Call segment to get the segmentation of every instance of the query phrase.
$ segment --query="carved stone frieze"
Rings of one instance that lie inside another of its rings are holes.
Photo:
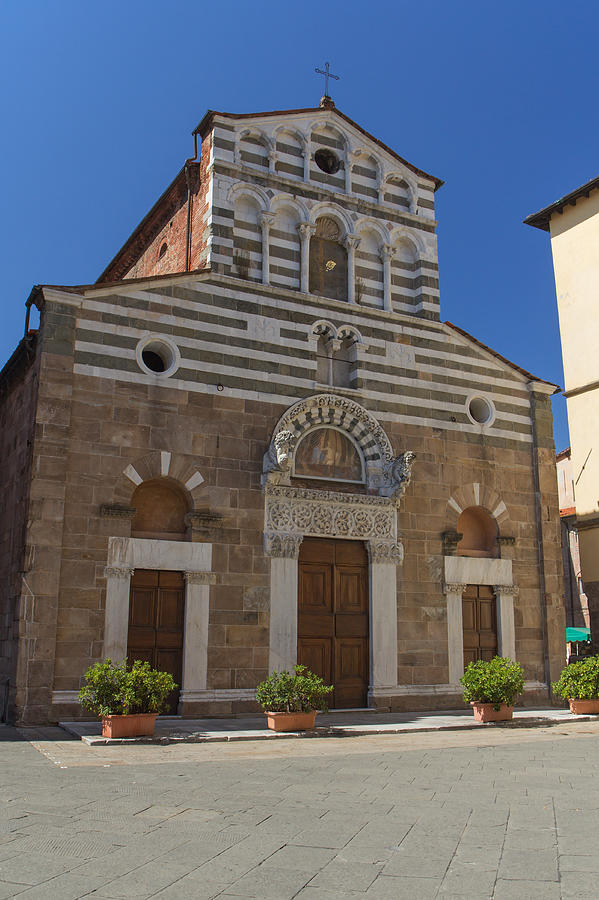
[[[265,527],[266,532],[282,532],[289,534],[340,537],[364,540],[395,540],[397,535],[396,524],[396,508],[394,503],[386,498],[357,494],[289,488],[270,485],[266,492]]]
[[[389,563],[397,565],[401,565],[403,561],[404,555],[403,545],[399,542],[395,541],[389,541],[369,540],[368,549],[371,563]]]
[[[124,567],[106,566],[104,570],[104,576],[107,578],[112,578],[129,579],[134,575],[134,568]]]
[[[497,595],[502,594],[504,595],[509,594],[516,598],[519,594],[519,587],[516,585],[510,584],[512,585],[493,585],[494,590]]]
[[[303,538],[303,534],[293,534],[282,532],[279,533],[265,532],[264,537],[264,546],[266,555],[272,557],[298,559],[301,543]]]
[[[443,589],[445,594],[452,593],[457,593],[461,595],[467,589],[467,584],[461,583],[444,583]]]

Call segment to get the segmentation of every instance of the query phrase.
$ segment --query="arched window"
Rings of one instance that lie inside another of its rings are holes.
[[[294,476],[303,478],[360,483],[364,481],[362,458],[352,440],[338,429],[329,427],[320,427],[307,432],[301,439],[296,450]]]
[[[384,304],[384,285],[383,264],[381,256],[381,248],[382,242],[378,233],[373,230],[366,228],[360,234],[360,243],[356,251],[355,279],[356,283],[355,296],[361,304],[382,308]]]
[[[341,229],[333,217],[324,216],[317,219],[315,232],[310,241],[309,293],[340,300],[348,300],[348,275],[347,252],[342,243]]]
[[[458,544],[457,549],[458,556],[482,557],[498,557],[497,526],[495,521],[492,517],[482,506],[472,506],[463,511],[458,520],[457,531],[462,534],[462,538]]]
[[[132,524],[132,537],[171,540],[185,540],[186,536],[185,516],[189,509],[187,497],[178,485],[167,479],[161,478],[144,482],[136,488],[131,503],[136,511]]]
[[[340,342],[340,348],[334,353],[332,361],[332,385],[340,387],[344,387],[348,388],[352,387],[355,359],[355,338],[347,338]]]

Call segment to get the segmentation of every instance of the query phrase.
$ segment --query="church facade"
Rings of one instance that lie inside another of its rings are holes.
[[[460,706],[459,679],[468,660],[502,654],[521,661],[527,676],[525,703],[548,699],[548,684],[563,666],[564,618],[558,507],[550,400],[555,389],[440,318],[434,196],[442,182],[407,162],[324,99],[318,108],[243,115],[209,112],[195,131],[196,151],[94,285],[37,286],[26,303],[40,310],[40,326],[26,334],[1,374],[5,512],[1,537],[2,590],[0,662],[8,716],[26,724],[80,716],[76,696],[85,668],[103,657],[145,659],[173,673],[180,688],[170,710],[187,716],[228,715],[255,710],[254,687],[270,671],[304,663],[334,684],[336,708],[430,709]]]

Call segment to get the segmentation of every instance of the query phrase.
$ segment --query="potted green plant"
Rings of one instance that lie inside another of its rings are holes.
[[[513,705],[515,697],[523,691],[524,681],[522,666],[508,658],[497,656],[488,661],[480,660],[469,663],[460,681],[464,687],[463,699],[472,705],[475,720],[482,722],[509,720],[513,717]]]
[[[126,660],[116,664],[109,657],[105,661],[96,663],[87,670],[84,677],[84,685],[79,692],[79,703],[102,718],[102,735],[110,738],[149,735],[154,733],[156,717],[164,709],[168,695],[178,686],[170,674],[153,669],[148,662],[136,661],[129,668]]]
[[[333,686],[327,686],[321,678],[302,665],[296,665],[293,674],[287,671],[275,672],[257,686],[256,699],[266,714],[268,727],[275,731],[295,731],[313,729],[317,711],[328,711],[327,697],[333,690]]]
[[[562,671],[559,680],[553,683],[552,687],[555,694],[568,700],[571,712],[575,714],[599,714],[599,656],[591,656],[583,660],[569,664]]]

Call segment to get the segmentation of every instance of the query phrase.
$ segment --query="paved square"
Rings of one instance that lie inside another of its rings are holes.
[[[599,820],[598,723],[587,722],[547,728],[387,735],[266,742],[92,747],[68,738],[58,729],[0,729],[0,898],[166,898],[259,898],[315,900],[464,898],[468,900],[595,899],[599,896],[597,838]]]

